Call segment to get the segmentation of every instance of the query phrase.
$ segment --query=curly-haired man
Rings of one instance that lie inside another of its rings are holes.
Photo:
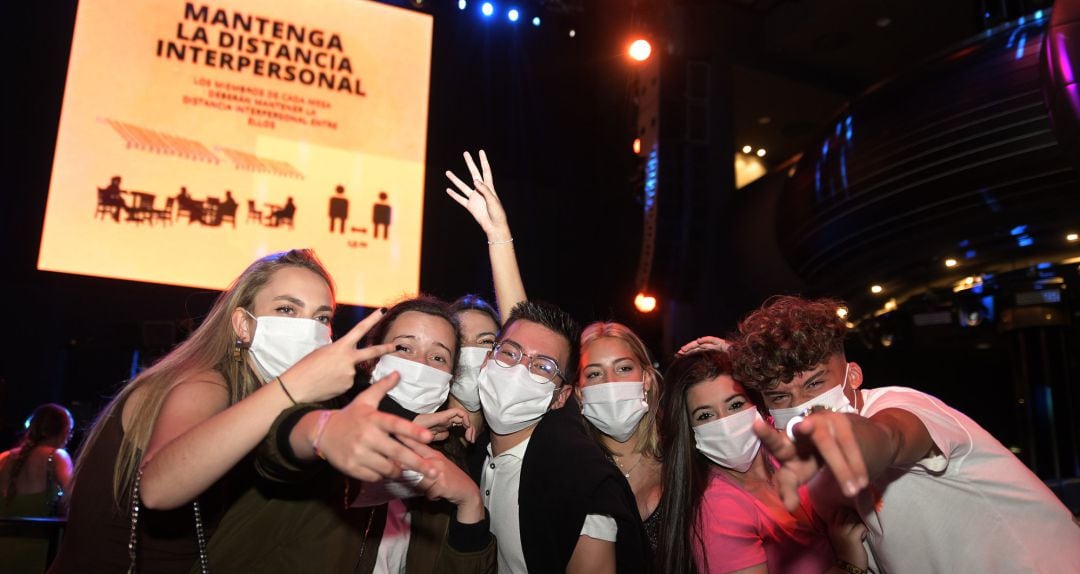
[[[1080,531],[1068,510],[1043,483],[1005,447],[971,419],[932,396],[910,388],[892,387],[862,390],[863,373],[858,364],[846,360],[843,347],[846,325],[837,315],[838,301],[777,297],[741,321],[734,346],[736,379],[761,393],[777,431],[760,424],[754,429],[781,463],[775,480],[789,508],[798,503],[796,488],[827,468],[811,486],[816,495],[839,489],[845,496],[834,500],[852,505],[867,527],[867,539],[879,572],[1041,572],[1080,571]]]

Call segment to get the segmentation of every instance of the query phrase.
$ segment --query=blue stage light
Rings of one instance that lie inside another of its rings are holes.
[[[512,22],[517,22],[520,17],[520,12],[515,8],[511,8],[507,13],[508,19]]]
[[[532,25],[535,27],[539,27],[541,23],[541,18],[537,16],[532,19]]]
[[[481,7],[481,11],[484,16],[489,17],[494,13],[494,5],[490,2],[484,2]]]
[[[467,0],[458,0],[458,6],[459,10],[465,10],[467,6]]]

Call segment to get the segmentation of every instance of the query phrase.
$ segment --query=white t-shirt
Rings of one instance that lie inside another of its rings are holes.
[[[503,573],[528,573],[521,544],[518,502],[522,464],[531,437],[499,455],[494,457],[490,443],[482,474],[481,489],[484,504],[489,514],[491,531],[497,540],[498,554],[498,572]],[[614,518],[604,515],[588,514],[580,534],[612,542],[616,540],[617,524]]]
[[[998,441],[968,417],[927,394],[899,386],[860,391],[860,414],[868,418],[885,409],[895,408],[911,412],[921,420],[941,454],[925,458],[909,469],[890,468],[856,499],[857,509],[868,529],[867,539],[877,565],[884,573],[1044,573],[1080,572],[1080,528],[1073,522],[1071,514],[1046,485]]]

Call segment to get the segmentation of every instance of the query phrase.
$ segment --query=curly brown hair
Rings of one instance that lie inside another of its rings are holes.
[[[844,354],[843,344],[847,329],[846,323],[837,313],[837,309],[844,306],[839,300],[821,299],[810,300],[794,296],[775,296],[766,301],[762,308],[749,314],[738,326],[739,335],[733,345],[735,379],[754,390],[770,389],[823,362],[833,354]]]

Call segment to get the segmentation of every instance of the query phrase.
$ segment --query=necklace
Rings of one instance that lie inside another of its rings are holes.
[[[613,456],[611,458],[612,462],[614,462],[623,474],[625,478],[629,479],[631,472],[642,462],[643,456],[641,453],[639,453],[637,462],[632,465],[629,469],[624,468],[617,458]]]

